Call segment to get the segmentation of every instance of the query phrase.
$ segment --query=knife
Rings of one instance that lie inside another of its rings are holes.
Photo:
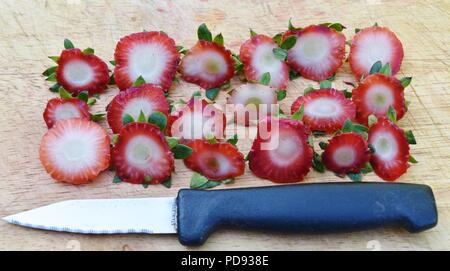
[[[390,225],[400,226],[411,232],[418,232],[434,227],[437,223],[437,211],[432,189],[426,185],[393,183],[321,183],[252,188],[217,190],[210,191],[183,189],[179,191],[178,197],[127,199],[101,199],[64,201],[12,215],[3,218],[8,222],[27,227],[47,230],[89,234],[117,234],[134,233],[157,234],[178,234],[180,242],[184,245],[201,245],[215,229],[225,227],[249,229],[253,230],[307,233],[324,233],[361,230]]]

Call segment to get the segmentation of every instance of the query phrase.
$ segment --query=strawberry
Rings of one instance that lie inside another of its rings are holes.
[[[368,141],[373,147],[375,152],[372,156],[370,161],[375,173],[384,180],[390,181],[394,181],[407,171],[409,156],[409,145],[403,130],[388,120],[387,118],[382,117],[378,118],[377,122],[368,129],[369,137]]]
[[[169,104],[164,94],[164,91],[158,86],[150,84],[144,84],[138,87],[132,87],[119,93],[111,102],[107,110],[107,117],[108,123],[114,133],[119,133],[119,132],[123,125],[123,117],[127,114],[133,117],[134,121],[138,119],[141,111],[142,111],[147,119],[153,112],[161,112],[167,116],[169,113]]]
[[[392,69],[392,75],[395,75],[399,71],[404,55],[402,44],[395,34],[386,27],[373,26],[360,30],[353,38],[350,48],[349,61],[351,69],[357,80],[364,76],[367,76],[370,72],[372,65],[378,61],[380,61],[383,65],[389,63]]]
[[[279,89],[286,89],[289,78],[289,69],[286,63],[275,56],[273,50],[278,47],[271,37],[264,35],[255,35],[242,44],[240,50],[240,59],[244,65],[244,72],[248,81],[261,81],[264,73],[270,73],[270,86]]]
[[[358,123],[359,122],[367,125],[368,121],[368,116],[372,114],[378,117],[385,116],[387,113],[390,106],[394,108],[397,114],[397,120],[401,119],[404,115],[406,111],[404,92],[404,88],[399,80],[392,76],[388,76],[379,73],[375,74],[372,74],[366,77],[357,88],[352,91],[352,100],[356,106]]]
[[[233,90],[227,102],[235,105],[235,120],[237,124],[242,124],[249,127],[251,121],[252,122],[258,120],[259,114],[264,115],[269,115],[272,111],[270,106],[277,103],[277,94],[276,90],[268,86],[263,85],[259,84],[253,84],[249,83],[240,86]]]
[[[122,38],[117,44],[115,52],[115,60],[116,64],[114,73],[114,77],[117,85],[121,90],[129,89],[140,76],[148,83],[159,85],[166,91],[171,87],[176,71],[180,56],[175,45],[174,40],[162,32],[151,31],[153,32],[147,32],[135,33]]]
[[[89,109],[87,103],[79,99],[75,98],[54,98],[49,100],[43,114],[44,119],[48,128],[52,128],[52,127],[57,121],[74,118],[79,118],[87,120],[90,120],[90,116]]]
[[[80,93],[82,91],[87,91],[91,94],[99,93],[106,89],[109,79],[109,72],[107,64],[94,54],[84,52],[76,48],[63,50],[57,62],[58,66],[56,69],[56,79],[59,85],[63,86],[68,92],[76,94]]]
[[[345,57],[345,36],[341,33],[332,28],[320,25],[312,25],[302,29],[287,30],[283,36],[283,40],[290,36],[294,35],[297,36],[297,41],[294,47],[288,50],[288,64],[303,77],[309,79],[317,81],[325,80],[333,76],[342,65]]]
[[[119,133],[118,140],[112,149],[112,163],[116,170],[117,176],[126,182],[137,184],[158,184],[163,182],[170,178],[171,174],[174,169],[174,158],[165,139],[164,135],[157,126],[149,123],[139,122],[133,122],[124,126]]]
[[[169,136],[178,137],[185,139],[204,139],[212,136],[218,139],[224,138],[224,133],[226,125],[226,118],[224,113],[217,108],[207,102],[206,100],[193,97],[186,105],[184,108],[170,116],[168,121],[167,132]]]
[[[363,136],[357,133],[352,132],[350,133],[344,133],[334,136],[329,142],[326,148],[322,154],[322,160],[327,169],[341,175],[349,173],[359,173],[361,170],[370,159],[370,152],[366,141]]]
[[[220,45],[214,42],[204,40],[200,40],[183,58],[180,65],[180,71],[184,80],[188,82],[196,84],[205,89],[209,89],[218,87],[229,81],[234,76],[234,62],[231,56],[231,52]]]
[[[346,98],[342,92],[332,88],[315,90],[297,98],[292,105],[291,110],[292,114],[298,111],[302,104],[304,105],[304,110],[303,121],[312,131],[322,131],[330,133],[339,130],[343,125],[346,119],[354,120],[356,112],[355,106],[352,101]]]
[[[272,117],[268,117],[260,123],[257,136],[253,144],[248,156],[250,170],[257,176],[263,178],[279,183],[297,182],[302,181],[305,176],[309,171],[312,164],[313,151],[311,147],[308,143],[308,137],[306,128],[298,121],[286,119],[279,119]]]
[[[109,167],[110,157],[110,140],[105,130],[94,122],[82,119],[68,119],[59,121],[43,136],[40,146],[39,154],[41,162],[46,170],[55,180],[78,185],[87,183],[93,180],[102,171]]]
[[[192,170],[198,172],[211,180],[219,181],[236,177],[243,175],[245,167],[244,157],[234,145],[226,142],[219,142],[211,143],[206,140],[199,140],[191,140],[187,141],[186,145],[192,148],[193,152],[188,158],[184,160],[185,165]]]

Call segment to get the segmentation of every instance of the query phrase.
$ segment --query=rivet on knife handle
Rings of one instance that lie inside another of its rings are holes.
[[[255,188],[233,189],[216,191],[180,190],[178,197],[178,229],[180,242],[185,245],[202,245],[211,233],[218,228],[242,228],[246,229],[306,233],[336,232],[361,230],[390,225],[399,225],[411,232],[418,232],[431,228],[437,224],[437,212],[434,197],[430,188],[424,185],[393,183],[324,183]]]

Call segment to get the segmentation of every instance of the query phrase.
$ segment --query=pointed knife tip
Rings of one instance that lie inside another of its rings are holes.
[[[6,216],[1,218],[2,220],[12,224],[14,224],[14,222],[13,215],[9,215],[11,216]]]

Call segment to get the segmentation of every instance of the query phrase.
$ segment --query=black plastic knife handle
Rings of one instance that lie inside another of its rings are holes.
[[[431,188],[425,185],[394,183],[324,183],[320,184],[307,184],[205,191],[201,190],[180,190],[178,197],[178,232],[180,242],[184,245],[202,245],[211,233],[218,228],[226,227],[256,230],[307,233],[324,233],[361,230],[390,225],[400,225],[410,232],[419,232],[434,227],[437,223],[437,211],[433,194]]]

